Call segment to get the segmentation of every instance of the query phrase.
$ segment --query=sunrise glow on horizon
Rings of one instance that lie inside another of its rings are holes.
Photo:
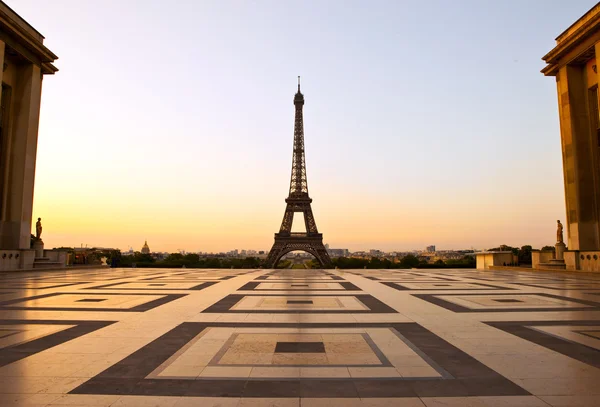
[[[57,75],[44,78],[39,135],[33,217],[43,218],[46,248],[84,245],[139,250],[146,239],[153,251],[221,252],[236,249],[268,250],[281,223],[290,180],[296,77],[302,75],[308,186],[318,227],[329,247],[356,250],[412,250],[435,244],[438,249],[482,249],[501,245],[553,245],[557,220],[566,218],[555,82],[539,73],[544,64],[539,58],[552,48],[557,27],[566,27],[596,3],[592,1],[544,2],[544,19],[539,18],[540,3],[461,1],[451,8],[444,2],[364,2],[284,4],[280,2],[197,2],[170,4],[157,1],[100,2],[58,1],[45,5],[33,0],[17,0],[7,3],[48,39],[46,45],[59,55]]]

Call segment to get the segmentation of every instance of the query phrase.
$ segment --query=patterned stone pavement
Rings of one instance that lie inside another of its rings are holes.
[[[0,273],[0,406],[164,406],[173,407],[196,406],[406,406],[474,406],[600,406],[600,274],[458,270],[223,270],[199,269],[90,269],[64,272]]]

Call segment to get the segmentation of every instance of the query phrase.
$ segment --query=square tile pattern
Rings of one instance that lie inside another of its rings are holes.
[[[334,282],[319,282],[313,281],[304,283],[284,282],[258,282],[250,282],[241,287],[238,291],[283,291],[287,292],[292,291],[360,291],[360,288],[349,282],[338,281]]]
[[[446,309],[456,312],[513,312],[574,311],[600,311],[600,303],[593,301],[566,297],[543,293],[486,294],[456,294],[412,294],[416,297],[440,306]]]
[[[600,369],[600,320],[598,321],[542,321],[498,322],[488,322],[489,325],[537,344]]]
[[[7,407],[81,405],[99,406],[158,405],[181,407],[190,405],[257,406],[267,405],[420,406],[543,406],[590,405],[600,397],[600,299],[600,274],[536,273],[521,271],[482,272],[466,269],[420,270],[336,270],[90,269],[73,271],[0,273],[0,405]]]
[[[204,310],[205,313],[288,313],[292,312],[299,313],[395,313],[398,312],[369,294],[348,295],[303,295],[299,294],[283,295],[270,294],[260,295],[249,295],[231,294]]]
[[[82,291],[78,293],[59,293],[47,294],[0,302],[0,310],[38,310],[81,311],[85,310],[106,311],[129,312],[140,312],[148,310],[185,296],[185,294],[171,294],[167,295],[139,293],[125,294],[106,293],[102,294],[96,293],[87,293]]]
[[[0,367],[5,366],[51,348],[57,345],[77,338],[112,324],[112,322],[104,321],[81,321],[59,320],[0,320]]]
[[[487,395],[491,392],[501,395],[530,395],[527,391],[492,370],[444,340],[415,323],[393,324],[368,324],[368,328],[355,324],[337,324],[336,328],[318,328],[319,324],[272,324],[270,328],[263,328],[261,324],[222,324],[184,323],[73,390],[73,394],[159,395],[209,397],[425,397],[433,391],[440,396]],[[421,341],[421,347],[416,345],[415,340]]]
[[[161,290],[202,290],[213,285],[219,283],[216,281],[202,281],[182,280],[172,282],[154,283],[142,281],[140,282],[133,282],[117,283],[90,287],[87,289],[104,290]]]
[[[381,283],[383,284],[400,291],[405,290],[435,290],[433,291],[457,290],[512,290],[513,288],[481,283],[455,282],[447,281],[449,282],[402,282],[386,281]]]

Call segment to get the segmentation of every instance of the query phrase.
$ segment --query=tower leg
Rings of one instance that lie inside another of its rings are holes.
[[[321,247],[316,248],[316,253],[317,251],[318,256],[317,260],[320,262],[322,267],[325,268],[332,268],[332,263],[330,257],[325,248],[322,244]]]
[[[277,242],[275,242],[273,246],[269,252],[267,259],[265,263],[265,267],[268,268],[272,269],[276,268],[277,263],[279,259],[283,254],[283,250],[285,249],[285,244]]]

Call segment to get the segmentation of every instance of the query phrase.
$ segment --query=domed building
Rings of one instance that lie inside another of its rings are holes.
[[[141,250],[141,253],[144,254],[150,254],[150,249],[147,243],[147,241],[146,240]]]

